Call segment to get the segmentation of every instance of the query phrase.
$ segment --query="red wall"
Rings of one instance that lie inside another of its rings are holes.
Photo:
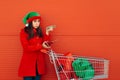
[[[33,0],[1,0],[0,3],[0,12],[1,10],[0,17],[0,69],[0,80],[22,80],[22,78],[18,77],[17,72],[22,54],[22,48],[19,39],[19,35],[20,29],[24,27],[23,22],[22,24],[22,19],[25,14],[30,11],[36,11],[40,13],[41,13],[42,19],[42,27],[45,28],[45,26],[52,24],[56,24],[58,26],[57,27],[53,33],[52,31],[53,39],[54,40],[58,40],[54,43],[53,47],[56,52],[64,53],[70,51],[74,54],[85,56],[89,56],[100,57],[105,58],[110,60],[110,62],[109,79],[105,79],[108,80],[120,80],[120,77],[118,77],[120,73],[119,69],[120,65],[119,59],[120,47],[120,4],[119,6],[120,1],[118,0]],[[50,62],[49,64],[48,56],[46,54],[47,75],[43,76],[43,80],[56,80],[56,77],[53,66]]]

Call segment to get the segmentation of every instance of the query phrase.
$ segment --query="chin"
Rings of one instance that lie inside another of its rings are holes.
[[[38,28],[39,26],[35,27],[33,28]]]

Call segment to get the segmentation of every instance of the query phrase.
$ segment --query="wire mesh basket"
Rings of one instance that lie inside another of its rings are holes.
[[[51,63],[55,64],[54,65],[55,70],[57,75],[58,80],[92,80],[103,79],[108,78],[108,76],[109,62],[110,61],[102,58],[89,57],[81,56],[74,55],[70,56],[66,56],[62,54],[55,53],[54,51],[50,50],[49,53]]]

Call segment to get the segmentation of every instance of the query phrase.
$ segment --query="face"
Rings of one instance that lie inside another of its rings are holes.
[[[36,19],[32,21],[32,25],[34,28],[38,28],[40,24],[40,20],[38,19]]]

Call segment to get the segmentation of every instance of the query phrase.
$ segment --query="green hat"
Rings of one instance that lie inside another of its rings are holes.
[[[23,23],[26,24],[30,22],[35,19],[40,19],[41,18],[39,13],[35,12],[29,12],[28,15],[27,13],[23,19]]]

